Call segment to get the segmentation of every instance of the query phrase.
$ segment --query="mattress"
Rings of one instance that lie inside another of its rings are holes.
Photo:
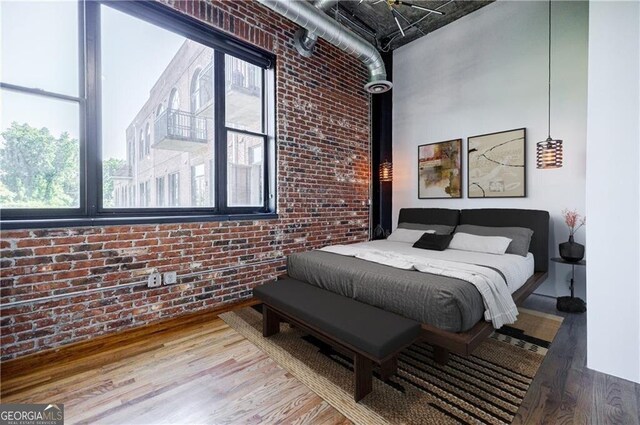
[[[402,270],[354,258],[322,251],[305,252],[288,256],[288,274],[293,278],[354,299],[451,332],[467,331],[483,318],[485,308],[480,293],[472,284],[459,279],[407,270]],[[362,246],[421,257],[469,263],[492,268],[501,273],[512,293],[522,286],[533,273],[534,265],[533,256],[524,257],[510,254],[497,255],[454,250],[436,251],[417,249],[406,243],[381,240],[356,244]]]

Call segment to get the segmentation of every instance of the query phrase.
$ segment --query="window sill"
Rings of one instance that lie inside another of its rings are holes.
[[[204,222],[239,221],[272,220],[280,218],[277,213],[255,213],[253,214],[202,215],[174,216],[168,216],[120,217],[102,217],[88,218],[84,217],[78,218],[50,219],[12,220],[4,220],[0,221],[0,226],[1,230],[21,229],[74,227],[124,225],[149,224],[189,223]]]

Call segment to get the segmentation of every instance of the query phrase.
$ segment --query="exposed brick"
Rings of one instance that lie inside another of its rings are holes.
[[[38,257],[34,257],[20,258],[16,259],[15,264],[17,266],[25,266],[40,265],[52,263],[53,259],[51,257],[43,256]]]
[[[16,249],[14,250],[4,250],[0,251],[0,257],[5,258],[17,258],[21,257],[32,256],[33,254],[33,250],[31,249]]]
[[[74,254],[66,254],[56,255],[53,259],[57,262],[70,262],[80,260],[85,260],[89,258],[89,254],[87,253],[76,253]]]
[[[52,240],[55,245],[68,245],[72,244],[74,245],[83,243],[85,241],[85,237],[83,236],[73,236],[71,237],[53,238]]]
[[[98,243],[83,243],[85,244],[80,244],[72,246],[71,249],[72,252],[77,252],[96,251],[102,249],[103,245],[104,244]]]

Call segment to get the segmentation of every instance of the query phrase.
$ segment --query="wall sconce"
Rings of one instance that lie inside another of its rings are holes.
[[[393,167],[391,162],[385,160],[384,162],[380,164],[379,171],[379,178],[380,182],[391,182],[393,177]]]

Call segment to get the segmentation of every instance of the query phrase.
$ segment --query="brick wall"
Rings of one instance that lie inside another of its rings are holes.
[[[277,54],[278,207],[279,219],[247,221],[68,228],[3,231],[0,239],[2,276],[1,304],[65,293],[75,294],[63,299],[4,308],[1,312],[1,343],[3,360],[184,314],[198,310],[209,309],[250,296],[252,287],[273,279],[285,270],[284,255],[335,243],[366,240],[368,234],[369,118],[369,98],[362,88],[366,80],[366,71],[358,61],[322,41],[313,58],[302,58],[294,49],[291,42],[295,26],[252,1],[167,1],[170,6],[203,20],[240,38]],[[162,272],[176,269],[179,276],[191,274],[174,285],[148,290],[143,282],[154,267]],[[115,286],[113,290],[92,292],[96,287]]]

